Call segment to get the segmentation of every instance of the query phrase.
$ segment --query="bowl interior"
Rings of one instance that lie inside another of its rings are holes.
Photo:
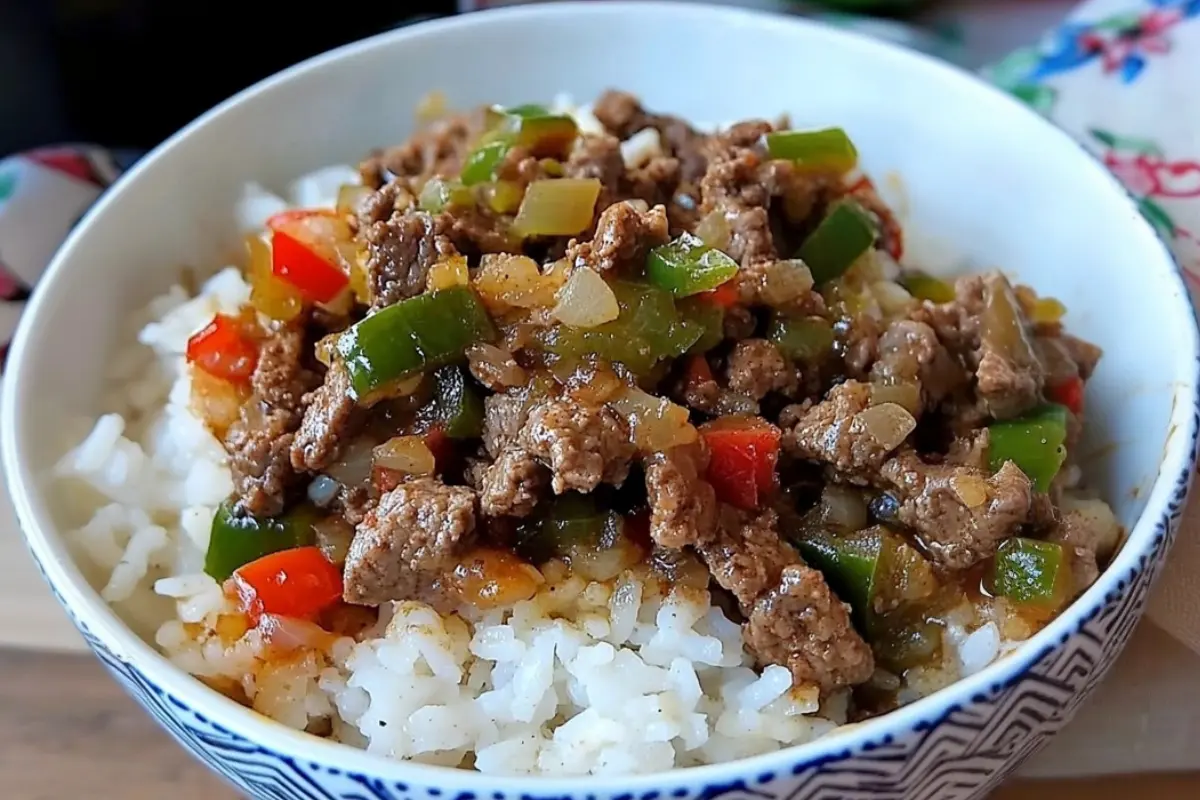
[[[1067,304],[1069,330],[1103,346],[1106,355],[1088,393],[1087,473],[1130,529],[1137,520],[1159,470],[1177,399],[1190,404],[1194,387],[1195,331],[1181,285],[1161,244],[1117,186],[1084,151],[1017,103],[952,69],[879,43],[809,24],[709,7],[607,3],[569,9],[547,6],[494,15],[475,15],[382,36],[291,70],[205,118],[146,161],[97,208],[61,253],[28,312],[9,364],[5,435],[19,501],[38,523],[29,533],[44,556],[66,557],[51,520],[59,506],[41,476],[63,452],[66,421],[91,411],[102,389],[102,377],[127,313],[173,283],[181,266],[213,267],[238,239],[232,209],[245,180],[280,189],[293,177],[324,164],[354,162],[370,148],[402,140],[411,128],[412,110],[426,91],[441,88],[455,106],[548,100],[563,90],[584,102],[611,85],[639,93],[648,107],[711,122],[789,113],[796,126],[843,125],[858,145],[865,168],[893,201],[909,233],[907,261],[940,272],[996,267]]]

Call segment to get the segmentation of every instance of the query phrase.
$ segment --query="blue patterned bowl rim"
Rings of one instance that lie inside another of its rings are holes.
[[[13,340],[0,411],[0,443],[7,480],[26,541],[43,574],[77,626],[117,657],[183,705],[199,712],[222,729],[297,761],[400,782],[411,781],[441,787],[442,793],[469,796],[501,795],[658,797],[667,774],[610,777],[558,778],[504,777],[391,760],[289,729],[237,704],[176,668],[121,621],[88,583],[70,558],[41,495],[43,481],[32,473],[16,443],[21,423],[14,412],[19,375],[35,366],[25,358],[32,320],[40,314],[42,293],[36,291]],[[1134,577],[1147,568],[1156,541],[1180,509],[1190,487],[1200,426],[1200,338],[1181,272],[1165,242],[1143,218],[1139,220],[1160,248],[1142,267],[1169,269],[1172,291],[1163,299],[1162,318],[1171,321],[1172,347],[1180,362],[1190,364],[1175,387],[1171,423],[1160,464],[1143,512],[1111,566],[1091,588],[1056,620],[1007,657],[939,692],[882,717],[843,729],[810,743],[751,758],[672,771],[668,781],[675,785],[731,785],[748,779],[756,783],[887,745],[906,734],[935,727],[950,714],[1018,682],[1031,665],[1065,642],[1127,588]],[[158,160],[169,158],[173,146],[210,121],[251,96],[363,50],[396,47],[427,34],[484,25],[501,18],[532,22],[569,15],[576,25],[609,15],[667,19],[672,14],[706,15],[713,26],[760,29],[783,25],[817,30],[846,49],[909,62],[942,81],[969,81],[976,90],[1013,105],[1013,113],[1037,115],[1022,103],[958,67],[890,43],[815,22],[737,8],[675,2],[616,0],[604,3],[549,3],[496,9],[399,28],[322,54],[252,86],[205,114],[167,140],[125,174],[75,228],[41,280],[44,286],[58,277],[63,256],[96,213],[120,199],[121,188]],[[1131,217],[1141,217],[1122,185],[1092,158],[1110,186],[1127,198]],[[1091,157],[1078,143],[1043,119],[1050,132]]]

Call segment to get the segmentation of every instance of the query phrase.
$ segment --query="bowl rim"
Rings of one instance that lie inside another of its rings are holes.
[[[247,88],[208,111],[167,139],[118,180],[76,225],[41,278],[40,288],[58,281],[76,255],[78,242],[106,207],[120,203],[123,191],[156,163],[168,159],[182,141],[217,118],[275,88],[361,52],[401,46],[413,40],[491,25],[502,20],[533,23],[570,16],[574,23],[632,15],[651,18],[673,15],[700,17],[714,25],[754,30],[784,26],[837,41],[842,48],[904,62],[936,80],[972,83],[972,90],[1010,104],[1014,113],[1037,116],[1047,135],[1071,145],[1092,160],[1100,179],[1121,193],[1136,219],[1129,224],[1151,234],[1159,252],[1145,252],[1152,269],[1166,269],[1174,290],[1162,298],[1164,318],[1172,319],[1175,357],[1192,365],[1175,371],[1188,379],[1176,381],[1166,443],[1145,506],[1116,557],[1096,583],[1044,629],[984,669],[926,697],[873,720],[843,727],[813,741],[748,758],[638,775],[557,777],[496,775],[392,759],[284,727],[220,694],[173,664],[123,622],[84,577],[47,510],[49,494],[25,459],[20,429],[23,375],[35,368],[34,322],[43,312],[48,292],[35,291],[14,335],[0,401],[0,446],[7,482],[28,549],[72,621],[123,662],[214,723],[252,743],[281,752],[312,765],[334,765],[343,773],[361,773],[400,783],[417,780],[451,791],[590,795],[651,791],[668,782],[681,785],[718,784],[734,776],[786,774],[781,767],[812,766],[846,756],[938,722],[957,709],[1015,682],[1038,660],[1063,643],[1127,587],[1126,577],[1154,567],[1145,560],[1158,541],[1153,534],[1173,511],[1172,506],[1190,482],[1200,420],[1200,336],[1181,270],[1164,240],[1138,212],[1126,189],[1076,140],[1006,93],[958,67],[888,42],[802,18],[740,8],[669,0],[611,0],[605,3],[555,2],[494,9],[415,23],[353,42],[293,65]]]

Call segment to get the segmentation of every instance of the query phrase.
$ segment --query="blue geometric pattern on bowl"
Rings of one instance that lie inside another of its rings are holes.
[[[184,747],[254,800],[671,800],[970,800],[983,797],[1066,724],[1106,674],[1132,634],[1182,518],[1192,478],[1190,469],[1174,486],[1166,511],[1156,523],[1152,549],[1125,575],[1097,609],[1059,642],[1046,646],[1026,670],[959,705],[943,707],[941,716],[923,719],[901,735],[888,735],[827,757],[798,761],[778,771],[746,775],[733,783],[703,785],[666,772],[657,790],[635,794],[590,795],[580,798],[494,792],[449,794],[436,786],[414,782],[400,783],[340,769],[334,764],[303,761],[262,746],[228,730],[152,682],[139,670],[115,656],[69,609],[55,589],[55,594],[96,655],[124,688]],[[1195,463],[1200,409],[1194,411],[1189,461]]]

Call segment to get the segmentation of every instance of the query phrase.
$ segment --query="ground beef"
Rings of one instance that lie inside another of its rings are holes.
[[[1043,374],[1023,322],[1012,325],[1005,320],[1003,309],[1007,306],[1019,315],[1019,307],[1011,286],[1003,276],[997,273],[984,276],[984,316],[979,325],[979,338],[978,365],[976,370],[977,392],[981,406],[993,417],[1003,419],[1016,416],[1036,405],[1041,399]]]
[[[759,597],[777,585],[784,568],[801,561],[794,548],[782,541],[778,533],[778,518],[775,512],[769,509],[758,512],[743,511],[722,503],[715,535],[697,545],[697,550],[707,565],[716,583],[731,593],[745,610],[752,608]]]
[[[625,165],[619,142],[615,137],[607,135],[584,134],[579,136],[564,166],[565,177],[574,178],[596,179],[600,181],[602,187],[595,208],[604,209],[622,197],[622,181],[625,174]]]
[[[305,408],[302,420],[291,447],[290,458],[292,466],[298,471],[321,472],[334,462],[355,425],[358,405],[351,395],[350,374],[340,362],[335,361],[327,371],[324,382],[319,388],[305,396]]]
[[[746,339],[735,344],[726,361],[726,376],[728,389],[759,401],[771,391],[793,394],[798,385],[799,379],[797,370],[772,342],[762,339]]]
[[[1001,542],[1017,533],[1018,529],[1030,519],[1033,491],[1029,478],[1011,462],[1007,462],[993,475],[972,467],[949,464],[927,464],[915,452],[907,451],[888,461],[880,472],[899,502],[894,519],[915,531],[929,555],[941,566],[953,570],[964,570],[993,555]]]
[[[475,137],[482,128],[482,114],[456,114],[437,121],[418,131],[404,143],[372,154],[359,167],[364,184],[373,188],[379,188],[395,176],[406,178],[425,177],[433,175],[450,176],[458,174]]]
[[[626,201],[611,204],[601,213],[594,236],[588,241],[571,240],[566,256],[574,266],[588,266],[599,272],[615,271],[622,267],[641,267],[650,249],[669,241],[668,225],[665,208],[661,205],[643,211],[635,202]]]
[[[530,410],[520,437],[520,445],[552,470],[552,488],[557,495],[569,490],[589,492],[602,482],[618,485],[625,480],[635,450],[624,422],[605,406],[589,404],[567,397],[544,400],[534,405]]]
[[[481,514],[492,517],[503,516],[524,517],[529,515],[550,484],[550,472],[534,456],[522,448],[514,447],[502,452],[494,462],[479,462],[472,469],[472,482],[479,493]]]
[[[301,408],[303,396],[320,384],[320,377],[306,366],[306,349],[310,347],[303,327],[299,325],[282,325],[266,337],[260,348],[258,362],[251,379],[251,387],[256,397],[269,408],[298,413]]]
[[[475,526],[475,495],[469,488],[446,486],[434,479],[422,478],[402,483],[382,496],[377,507],[368,513],[357,527],[344,567],[344,598],[346,602],[361,605],[379,605],[386,602],[420,598],[455,564]]]
[[[1063,545],[1070,560],[1074,589],[1077,594],[1089,587],[1098,578],[1100,570],[1099,563],[1110,555],[1120,539],[1120,526],[1109,507],[1100,500],[1064,500],[1061,516],[1047,536],[1047,540]]]
[[[873,483],[879,468],[890,453],[866,427],[859,415],[870,406],[870,386],[857,381],[848,381],[832,388],[825,399],[799,414],[796,423],[783,435],[783,446],[794,456],[827,464],[844,480],[862,485]],[[797,418],[797,413],[793,412],[788,415],[788,420]]]
[[[484,421],[482,439],[486,452],[493,458],[498,458],[501,453],[516,443],[527,416],[528,401],[522,392],[515,392],[506,394],[493,394],[484,399]]]
[[[924,323],[911,320],[898,320],[889,324],[877,342],[877,357],[871,369],[871,379],[885,385],[911,383],[920,387],[923,408],[933,408],[947,396],[965,385],[966,375],[939,340],[933,328]]]
[[[717,211],[724,215],[730,229],[730,242],[726,250],[730,256],[744,265],[759,261],[772,261],[777,257],[768,212],[770,196],[759,178],[759,169],[763,159],[756,142],[772,128],[768,122],[752,121],[739,124],[708,142],[708,168],[700,183],[702,215]]]
[[[1077,367],[1079,376],[1085,380],[1090,379],[1103,353],[1102,349],[1095,345],[1066,333],[1059,335],[1059,340],[1067,350]]]
[[[834,595],[820,573],[802,564],[793,564],[783,570],[777,585],[759,598],[754,604],[744,627],[744,637],[747,647],[761,662],[786,666],[792,674],[795,685],[817,685],[824,693],[869,680],[875,670],[872,650],[854,628],[850,620],[849,607]]]
[[[226,435],[225,446],[229,454],[238,510],[257,516],[272,516],[283,512],[287,492],[298,480],[288,457],[294,436],[296,414],[283,410],[263,410],[253,398],[243,407],[240,419],[232,425]]]
[[[430,268],[439,261],[459,254],[447,233],[452,223],[444,216],[436,218],[425,212],[407,211],[393,214],[388,220],[372,222],[364,226],[360,225],[360,237],[366,248],[367,256],[366,262],[368,290],[372,308],[376,309],[384,307],[424,292]]]
[[[614,90],[610,90],[603,93],[593,106],[593,113],[609,132],[621,139],[626,139],[649,126],[659,131],[665,151],[679,163],[679,179],[685,183],[698,182],[705,172],[706,160],[703,149],[706,136],[697,132],[685,121],[675,116],[647,113],[634,95]]]
[[[650,511],[650,535],[654,542],[666,548],[678,548],[696,544],[709,538],[713,533],[716,520],[716,501],[714,489],[703,477],[708,463],[708,456],[702,445],[698,444],[677,446],[666,451],[649,455],[644,462],[645,483]]]
[[[789,668],[797,685],[815,685],[825,692],[867,681],[875,669],[871,650],[851,624],[848,607],[835,597],[819,572],[804,565],[794,549],[779,538],[777,514],[771,510],[748,512],[722,505],[716,536],[697,548],[716,582],[735,596],[747,621],[743,629],[746,645],[760,663],[778,664]]]
[[[299,424],[303,396],[320,382],[319,376],[306,366],[307,338],[303,321],[279,326],[269,332],[260,349],[259,359],[251,378],[252,395],[241,407],[239,417],[226,434],[225,441],[240,511],[257,515],[275,515],[283,510],[288,490],[297,483],[297,478],[290,462],[289,452],[295,432]]]
[[[979,428],[957,437],[952,440],[945,459],[946,463],[973,468],[979,470],[984,471],[989,469],[988,458],[988,449],[990,441],[990,431],[986,428]]]

